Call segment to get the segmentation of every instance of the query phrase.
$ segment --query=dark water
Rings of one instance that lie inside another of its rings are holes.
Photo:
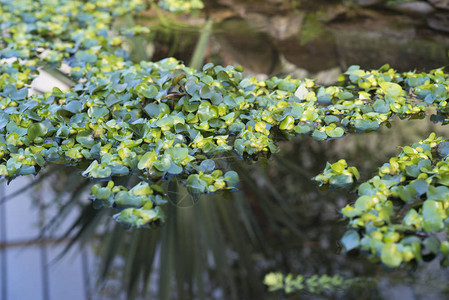
[[[219,64],[239,64],[245,67],[246,73],[263,77],[268,75],[291,74],[298,77],[318,77],[325,83],[329,83],[338,71],[344,71],[348,66],[356,64],[366,68],[378,68],[387,63],[392,67],[400,71],[423,71],[449,65],[449,21],[444,22],[442,15],[449,14],[442,9],[430,14],[406,14],[393,10],[389,6],[376,9],[350,6],[339,4],[335,1],[315,1],[313,6],[302,4],[295,10],[291,7],[274,6],[266,3],[250,4],[246,1],[239,5],[234,3],[220,9],[214,6],[207,11],[214,22],[213,32],[206,51],[206,60]],[[156,60],[173,55],[189,63],[199,34],[194,26],[202,22],[200,17],[173,24],[169,22],[162,24],[152,33],[156,46],[151,58]]]

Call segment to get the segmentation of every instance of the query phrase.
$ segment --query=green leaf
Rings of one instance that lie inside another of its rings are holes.
[[[192,194],[196,194],[196,195],[204,193],[206,189],[207,185],[207,183],[203,180],[200,179],[198,174],[191,174],[187,179],[186,186],[190,193]]]
[[[89,107],[88,113],[89,117],[95,118],[98,119],[103,118],[109,114],[109,110],[105,107],[91,107],[90,109]]]
[[[129,192],[134,195],[137,196],[143,196],[147,195],[152,194],[152,191],[149,184],[146,182],[140,182],[132,188]]]
[[[329,115],[325,117],[324,120],[327,125],[332,124],[330,123],[335,123],[340,121],[340,118],[336,116],[332,115]]]
[[[69,127],[64,125],[64,126],[59,127],[56,133],[56,137],[65,138],[67,138],[69,136],[70,132],[69,128],[67,128]]]
[[[158,104],[154,103],[149,103],[151,104],[146,105],[144,109],[148,116],[152,118],[156,118],[160,113],[160,106]]]
[[[194,96],[196,92],[197,92],[201,89],[201,85],[200,85],[194,81],[196,80],[190,79],[186,82],[185,87],[186,91],[189,95]]]
[[[47,134],[48,130],[47,126],[45,124],[41,123],[34,123],[30,125],[29,126],[27,130],[27,135],[29,139],[33,141],[36,137],[43,137]]]
[[[286,116],[282,122],[280,124],[279,128],[282,130],[291,130],[293,129],[295,125],[294,126],[295,121],[293,117],[291,116]]]
[[[11,133],[7,136],[6,141],[8,145],[12,145],[16,146],[19,140],[19,136],[16,132],[12,132],[14,133]]]
[[[153,166],[158,170],[162,172],[168,171],[171,166],[172,162],[170,158],[170,156],[164,155],[163,157],[153,163]]]
[[[202,172],[209,173],[213,172],[215,168],[215,162],[211,159],[207,159],[203,161],[202,161],[199,167]]]
[[[354,121],[354,126],[357,130],[364,131],[375,130],[379,128],[379,124],[377,121],[373,121],[365,119],[358,119]]]
[[[123,165],[114,165],[109,167],[111,170],[111,176],[125,176],[129,175],[130,172],[128,167]]]
[[[211,106],[209,102],[205,101],[201,103],[198,108],[198,115],[201,122],[206,122],[212,118],[216,116],[215,111],[211,109]]]
[[[98,168],[94,168],[90,173],[91,177],[96,178],[107,178],[111,176],[112,172],[111,168],[107,167],[103,168],[99,167]]]
[[[365,76],[365,72],[362,70],[360,70],[360,66],[356,65],[351,65],[347,70],[345,73],[345,74],[349,75],[350,80],[353,82],[355,82],[360,78],[364,76]]]
[[[439,239],[437,237],[433,236],[430,236],[424,240],[423,245],[429,250],[436,255],[440,253],[440,247],[441,243]]]
[[[227,185],[231,187],[236,188],[239,182],[239,177],[237,172],[233,171],[229,171],[224,174],[224,180],[226,181]]]
[[[375,196],[363,195],[357,199],[354,205],[355,208],[361,211],[367,211],[373,207],[376,203],[375,198]]]
[[[392,96],[392,97],[396,97],[400,96],[405,93],[402,89],[402,88],[399,84],[391,82],[380,82],[379,84],[385,94],[388,94]]]
[[[438,153],[441,157],[447,157],[445,156],[449,155],[449,141],[442,141],[437,145],[437,149]]]
[[[115,97],[117,96],[112,94],[108,96],[105,101],[105,104],[109,107],[113,106],[115,104],[120,102],[121,100],[117,97]]]
[[[218,93],[214,93],[210,96],[210,100],[212,104],[217,105],[221,104],[223,102],[223,98],[222,94]]]
[[[295,119],[300,119],[302,116],[304,112],[304,108],[302,106],[296,105],[294,105],[289,114],[291,116]]]
[[[319,130],[314,130],[312,134],[312,137],[316,140],[324,140],[328,137],[327,136],[326,132],[323,132]]]
[[[426,232],[439,232],[443,230],[444,226],[443,220],[446,218],[446,214],[441,202],[432,200],[426,200],[423,205],[422,213],[424,221],[423,224]]]
[[[165,154],[170,155],[172,159],[172,160],[177,161],[185,160],[188,156],[188,150],[187,148],[183,148],[177,147],[175,148],[170,148],[165,151]]]
[[[91,132],[85,131],[80,131],[76,136],[76,141],[84,147],[90,149],[95,143],[94,138]]]
[[[26,98],[28,94],[28,87],[25,87],[23,88],[12,92],[10,96],[11,100],[15,101],[20,100],[22,100]]]
[[[174,175],[178,175],[180,174],[184,171],[182,166],[179,165],[173,162],[171,162],[171,164],[167,171],[170,174]]]
[[[426,193],[427,189],[428,189],[429,183],[426,181],[422,179],[419,179],[412,181],[412,183],[411,183],[415,190],[418,196],[422,195],[422,194]]]
[[[258,132],[262,132],[264,131],[266,127],[266,123],[261,121],[259,122],[258,122],[254,125],[254,129]]]
[[[402,262],[403,258],[401,253],[398,249],[397,245],[393,243],[385,243],[381,250],[381,260],[386,266],[394,268],[394,267],[398,267]]]
[[[388,104],[383,100],[381,99],[379,99],[375,101],[373,105],[375,111],[379,113],[384,113],[382,114],[388,113],[390,108]]]
[[[339,173],[341,173],[346,169],[347,165],[346,161],[342,159],[343,160],[339,160],[339,161],[332,164],[331,163],[331,168],[334,172]]]
[[[97,57],[96,55],[92,53],[88,53],[87,51],[78,51],[75,56],[76,58],[77,59],[83,62],[92,64],[96,62],[97,61]]]
[[[63,106],[64,109],[74,114],[81,112],[82,108],[83,110],[83,105],[81,101],[77,100],[71,100],[71,101],[67,103],[67,104]]]
[[[98,199],[103,200],[107,200],[112,194],[112,192],[110,188],[105,187],[101,187],[101,186],[97,184],[92,187],[92,194]]]
[[[6,128],[7,132],[13,132],[17,133],[19,137],[22,137],[26,135],[27,133],[27,128],[21,127],[23,126],[18,126],[14,121],[10,121],[7,125]]]
[[[332,138],[338,138],[343,136],[344,134],[345,133],[343,128],[341,127],[331,128],[327,127],[326,130],[326,135]]]
[[[288,91],[292,92],[295,91],[295,84],[291,82],[289,82],[285,80],[281,80],[278,85],[279,89],[283,91]]]
[[[121,206],[130,207],[128,206],[135,207],[141,207],[143,203],[142,202],[142,198],[132,194],[125,191],[121,191],[117,193],[117,194],[114,198],[115,205],[116,204]]]
[[[211,88],[208,86],[206,85],[202,87],[200,91],[200,97],[204,99],[209,99],[215,94]]]
[[[9,114],[8,114],[4,112],[0,112],[0,129],[2,129],[6,126],[9,121]]]
[[[341,240],[341,242],[343,245],[346,251],[351,251],[349,250],[356,249],[360,244],[360,237],[356,230],[349,230],[347,231],[346,231]]]
[[[417,194],[416,190],[415,189],[412,185],[408,185],[404,187],[399,187],[399,196],[401,199],[402,200],[406,202],[411,201],[412,201]]]
[[[307,125],[296,125],[294,128],[295,132],[299,134],[306,134],[310,132],[312,128]]]
[[[335,95],[341,100],[348,100],[354,98],[354,96],[351,92],[347,91],[342,91],[340,92],[339,92]]]
[[[153,151],[149,151],[151,152],[146,152],[141,158],[139,161],[138,165],[138,169],[142,170],[143,169],[151,169],[152,166],[155,161],[157,161],[158,155]]]
[[[22,165],[17,171],[17,175],[23,176],[28,175],[34,174],[36,173],[35,166],[31,165]]]
[[[158,89],[155,85],[150,85],[148,88],[141,91],[141,94],[145,97],[149,99],[155,99],[158,94],[159,90]]]

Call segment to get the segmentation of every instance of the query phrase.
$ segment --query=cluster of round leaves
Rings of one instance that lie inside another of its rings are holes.
[[[129,168],[141,170],[151,168],[155,152],[146,152],[142,155],[141,141],[128,141],[129,133],[124,132],[130,128],[125,122],[128,105],[121,106],[120,117],[104,126],[99,126],[97,121],[115,110],[118,102],[126,102],[131,108],[136,102],[129,101],[131,94],[118,96],[127,84],[120,84],[113,78],[114,84],[109,92],[110,96],[104,109],[93,107],[95,89],[101,89],[104,80],[115,74],[102,74],[132,66],[128,60],[129,54],[121,48],[127,37],[148,33],[150,29],[140,26],[129,28],[116,28],[114,21],[122,16],[130,15],[148,7],[145,0],[122,1],[111,0],[86,2],[73,0],[41,1],[5,1],[0,2],[0,24],[3,32],[0,41],[0,91],[1,120],[1,176],[11,179],[19,175],[35,174],[48,163],[59,163],[77,165],[84,169],[83,175],[100,179],[130,174]],[[68,94],[54,88],[53,93],[40,96],[31,96],[29,92],[30,83],[38,75],[38,67],[60,67],[69,65],[71,79],[80,82],[90,81],[91,91],[81,91],[84,85],[77,85]],[[214,172],[214,161],[205,162],[190,181],[192,193],[216,190],[235,185],[236,177],[235,171],[224,174],[218,170]],[[155,170],[176,174],[182,171],[182,164],[189,162],[183,157],[187,151],[172,143],[163,147],[177,147],[168,151],[155,164]],[[201,8],[199,1],[159,1],[159,5],[171,11],[185,9]],[[105,128],[112,130],[116,130],[122,126],[121,133],[111,133],[115,142],[123,142],[118,150],[115,143],[92,143]],[[141,226],[159,218],[163,214],[156,208],[154,218],[139,217],[139,222],[123,222],[130,225]],[[110,204],[115,194],[111,191],[111,199],[104,199],[106,193],[97,194],[101,199]],[[151,85],[149,93],[142,84],[138,90],[147,95],[155,89]],[[94,120],[93,124],[85,119],[86,114]],[[115,158],[119,152],[120,164]],[[112,118],[119,115],[118,109]],[[149,208],[143,204],[137,207]],[[80,159],[90,157],[85,162]],[[153,201],[155,206],[161,201]],[[99,191],[94,188],[94,195]]]
[[[119,29],[114,27],[114,20],[125,14],[131,14],[145,7],[143,1],[137,0],[122,2],[113,0],[84,2],[73,0],[51,0],[26,6],[22,1],[3,1],[0,5],[0,24],[4,34],[1,39],[0,66],[7,74],[0,77],[0,175],[10,179],[20,175],[35,174],[49,163],[74,165],[83,170],[82,174],[96,181],[103,181],[105,186],[95,185],[92,191],[96,202],[120,209],[117,220],[130,226],[142,227],[149,226],[163,218],[159,205],[164,203],[161,183],[177,178],[185,183],[190,192],[195,195],[235,188],[238,182],[238,174],[231,170],[221,170],[217,159],[232,155],[251,162],[276,152],[276,141],[293,135],[308,134],[319,140],[343,137],[346,133],[376,130],[393,115],[405,116],[422,114],[429,105],[437,106],[443,114],[446,108],[448,74],[439,69],[428,73],[398,73],[386,66],[378,70],[366,71],[354,66],[341,76],[339,85],[328,87],[316,85],[314,81],[274,77],[265,81],[243,77],[241,67],[205,65],[201,70],[190,69],[175,59],[135,64],[128,60],[129,55],[121,47],[128,35],[146,33],[146,28]],[[71,89],[64,92],[56,88],[44,95],[30,95],[28,88],[39,65],[51,63],[58,67],[65,63],[70,69],[69,77],[76,83]],[[114,184],[123,176],[137,175],[143,182],[130,189]]]
[[[95,195],[97,203],[97,208],[101,207],[104,205],[114,207],[122,211],[114,216],[118,221],[124,224],[133,224],[138,227],[144,226],[148,224],[153,224],[158,220],[163,219],[163,213],[158,205],[165,204],[164,192],[159,185],[151,185],[146,182],[141,182],[133,187],[132,189],[128,190],[122,186],[114,186],[114,181],[109,181],[107,186],[103,187],[99,184],[95,184],[92,188],[92,193]]]
[[[3,32],[0,56],[4,58],[14,57],[24,60],[33,60],[38,59],[48,63],[56,65],[66,59],[76,59],[82,63],[92,62],[99,58],[93,53],[97,50],[113,53],[120,48],[121,38],[112,36],[110,30],[110,25],[115,18],[146,8],[144,0],[119,1],[112,0],[106,1],[91,1],[87,2],[76,0],[48,0],[40,1],[18,0],[5,0],[0,2],[0,20]]]
[[[150,8],[154,1],[136,0],[121,1],[115,0],[96,0],[87,2],[80,0],[45,0],[41,1],[19,0],[1,0],[0,5],[0,20],[2,35],[0,42],[0,58],[18,58],[25,61],[31,67],[43,63],[58,68],[63,61],[76,69],[72,72],[84,73],[87,64],[94,64],[101,60],[103,66],[116,68],[120,61],[128,58],[129,54],[122,49],[126,37],[149,33],[149,29],[142,26],[137,26],[129,28],[113,28],[115,20],[126,15],[132,15],[144,9]],[[161,0],[156,1],[158,5],[167,10],[178,12],[187,12],[193,9],[199,9],[204,6],[200,0]],[[26,82],[26,78],[19,78],[18,82]],[[117,29],[122,36],[116,34]],[[13,75],[12,71],[7,73]]]
[[[343,158],[337,162],[331,164],[327,161],[324,171],[312,179],[319,182],[320,186],[335,188],[351,188],[354,184],[360,177],[359,173],[356,167],[348,166],[347,162]]]
[[[353,205],[348,205],[341,210],[345,218],[349,219],[349,223],[352,229],[348,230],[342,238],[342,242],[347,251],[358,248],[369,253],[372,258],[380,261],[390,267],[396,267],[407,262],[426,260],[439,256],[446,266],[449,262],[449,241],[447,240],[449,229],[449,141],[441,138],[436,138],[433,132],[427,139],[402,148],[402,152],[397,157],[393,157],[379,169],[379,174],[358,187],[358,198]]]
[[[280,273],[268,273],[264,279],[264,284],[268,286],[269,291],[273,291],[282,290],[287,294],[300,291],[316,294],[320,294],[328,292],[335,292],[339,290],[345,290],[356,284],[368,280],[361,278],[345,278],[339,275],[330,276],[326,275],[315,275],[308,277],[301,275],[295,275],[289,274],[286,276]]]
[[[183,0],[160,0],[159,3],[160,7],[168,11],[176,13],[183,12],[189,12],[193,10],[199,10],[204,8],[204,5],[202,0],[191,0],[187,1]]]

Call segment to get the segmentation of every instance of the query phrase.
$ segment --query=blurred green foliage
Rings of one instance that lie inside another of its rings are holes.
[[[356,284],[360,284],[361,282],[368,283],[368,279],[358,278],[344,278],[339,275],[330,276],[326,275],[320,275],[322,276],[314,275],[309,277],[305,277],[301,275],[294,276],[290,274],[286,276],[280,273],[268,273],[264,279],[264,284],[267,285],[270,291],[282,290],[287,294],[294,292],[308,292],[314,294],[323,294],[331,292],[334,293],[339,290],[343,290],[353,288]]]

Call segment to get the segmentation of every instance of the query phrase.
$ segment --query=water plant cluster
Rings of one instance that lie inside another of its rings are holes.
[[[339,161],[332,164],[327,162],[324,171],[312,179],[318,182],[322,186],[326,187],[328,186],[334,188],[350,188],[360,179],[360,175],[356,167],[348,166],[347,162],[343,159],[339,160]]]
[[[361,184],[357,190],[359,196],[353,205],[348,205],[342,209],[342,213],[349,222],[351,229],[346,232],[341,240],[347,251],[358,248],[368,253],[373,260],[381,262],[390,267],[397,267],[401,264],[416,261],[429,260],[438,256],[444,265],[449,265],[449,243],[447,239],[448,220],[449,178],[448,160],[449,150],[449,141],[432,133],[426,140],[419,141],[410,146],[403,147],[401,153],[379,168],[378,175]],[[341,177],[341,170],[331,170],[327,175],[333,178]],[[338,185],[334,182],[334,186],[347,187],[346,181],[338,181]],[[322,182],[331,185],[332,181]],[[320,175],[315,178],[320,179],[324,175]]]
[[[328,292],[335,292],[339,290],[345,290],[352,287],[360,283],[366,284],[369,280],[362,278],[352,278],[348,279],[338,275],[331,276],[325,275],[320,275],[322,276],[315,275],[308,277],[301,275],[294,276],[290,274],[286,276],[280,273],[270,273],[265,276],[264,284],[267,285],[270,291],[282,290],[287,294],[294,292],[307,292],[315,294],[322,294]]]
[[[182,12],[188,12],[194,10],[198,10],[204,8],[204,4],[203,1],[199,0],[190,0],[186,1],[178,0],[162,0],[158,2],[158,3],[160,7],[168,11],[177,13]]]
[[[317,85],[312,79],[274,78],[263,80],[243,77],[242,67],[205,65],[201,70],[192,69],[171,58],[156,62],[132,62],[124,46],[131,37],[146,33],[151,29],[141,26],[122,28],[117,20],[131,16],[148,7],[145,1],[91,1],[87,4],[77,0],[19,1],[0,1],[0,24],[3,34],[0,40],[0,106],[0,175],[9,180],[22,175],[36,174],[49,163],[78,166],[82,171],[82,175],[93,179],[92,197],[97,205],[117,208],[116,220],[129,227],[152,227],[164,219],[161,205],[167,202],[162,183],[175,180],[183,181],[192,195],[236,189],[239,175],[233,170],[221,168],[220,160],[231,155],[249,162],[268,157],[277,150],[276,141],[307,133],[317,140],[341,138],[350,133],[375,131],[392,117],[423,117],[429,107],[436,108],[435,120],[447,122],[448,74],[439,69],[426,73],[406,72],[400,74],[386,65],[378,70],[365,71],[354,65],[340,76],[338,84],[328,87]],[[348,250],[359,247],[370,252],[388,266],[397,266],[404,262],[421,259],[423,251],[448,254],[447,241],[440,244],[434,233],[445,231],[447,208],[446,142],[431,135],[428,140],[404,148],[402,154],[380,169],[379,176],[361,185],[356,203],[341,210],[353,226],[342,239]],[[30,84],[42,68],[61,68],[74,83],[67,92],[58,89],[42,94],[31,94]],[[327,166],[325,173],[316,178],[324,183],[339,186],[354,183],[358,178],[358,171],[342,161]],[[202,7],[198,1],[161,1],[161,6],[173,11]],[[122,178],[136,175],[142,181],[131,188],[122,184]],[[400,210],[393,204],[402,200]]]

